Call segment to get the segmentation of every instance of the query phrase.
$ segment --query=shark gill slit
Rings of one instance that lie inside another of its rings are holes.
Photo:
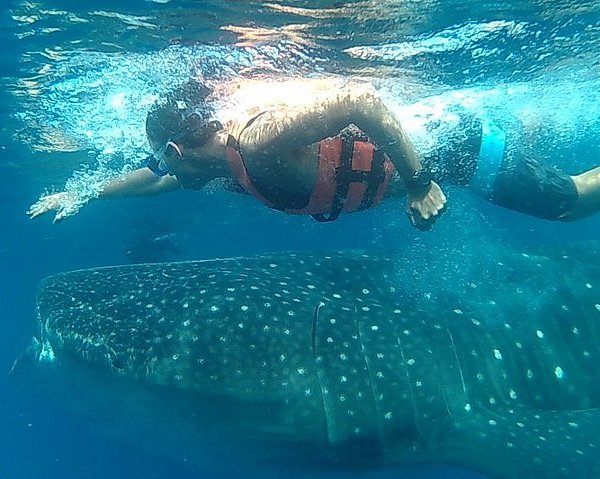
[[[319,312],[320,308],[325,304],[320,301],[315,308],[312,320],[311,329],[311,348],[313,356],[313,360],[317,361],[316,360],[316,337],[317,319]]]
[[[459,372],[461,381],[461,385],[464,396],[464,403],[466,404],[470,402],[467,392],[464,378],[464,374],[461,362],[456,349],[456,346],[453,335],[448,324],[446,326],[446,331],[449,336],[452,348],[452,351],[454,355]]]
[[[317,374],[317,378],[321,394],[320,398],[321,400],[321,405],[323,412],[325,431],[327,438],[331,443],[331,433],[329,425],[331,421],[331,417],[330,412],[325,402],[325,397],[326,393],[323,384],[323,374],[320,368],[316,348],[316,336],[317,324],[320,308],[326,304],[320,301],[314,309],[313,319],[311,326],[311,346]]]
[[[413,386],[412,386],[410,373],[407,367],[407,362],[402,344],[402,341],[400,335],[396,334],[396,343],[398,346],[402,360],[403,366],[407,380],[409,391],[413,411],[413,421],[419,437],[422,437],[422,433],[417,416],[417,405],[415,401],[415,395]]]
[[[370,389],[374,404],[376,416],[378,420],[377,425],[378,433],[380,438],[383,438],[383,432],[382,430],[380,405],[375,392],[373,385],[373,377],[371,368],[369,362],[367,358],[362,336],[361,331],[361,323],[357,318],[356,324],[357,336],[360,347],[362,357],[365,363],[367,369],[369,384],[369,389]]]

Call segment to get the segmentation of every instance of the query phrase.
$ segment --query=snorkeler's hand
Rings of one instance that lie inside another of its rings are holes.
[[[41,196],[39,200],[32,205],[27,212],[27,215],[32,219],[51,211],[57,211],[52,223],[56,223],[69,216],[76,214],[81,207],[81,203],[76,195],[70,192],[60,192]]]
[[[425,191],[420,193],[408,192],[407,203],[407,214],[413,226],[421,230],[430,230],[433,224],[439,217],[443,211],[446,203],[446,197],[438,184],[432,181],[430,187]]]

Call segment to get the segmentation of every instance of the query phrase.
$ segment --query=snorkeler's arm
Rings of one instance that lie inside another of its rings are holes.
[[[100,191],[98,197],[103,199],[144,196],[150,196],[176,190],[181,188],[176,177],[170,175],[159,177],[147,168],[140,168],[129,173],[121,177],[116,178],[107,183],[104,188]]]
[[[405,133],[398,118],[388,109],[372,87],[362,85],[351,88],[346,88],[331,94],[319,96],[309,103],[288,108],[284,110],[269,110],[248,126],[242,138],[244,151],[253,147],[259,151],[274,149],[279,151],[287,149],[292,150],[314,143],[324,138],[337,135],[344,128],[353,123],[366,133],[371,139],[388,153],[402,177],[411,177],[421,166],[419,158],[411,142]]]
[[[421,162],[412,143],[403,129],[398,118],[392,113],[372,88],[367,86],[350,87],[327,96],[319,97],[310,104],[292,108],[284,111],[270,111],[258,118],[244,133],[244,150],[251,149],[258,154],[262,153],[267,156],[272,152],[292,149],[308,145],[330,136],[334,136],[351,123],[355,124],[388,154],[406,185],[410,185],[414,174],[421,169]],[[446,197],[435,182],[431,182],[431,186],[427,189],[408,190],[408,201],[407,212],[412,223],[420,229],[428,229],[444,208]]]
[[[98,194],[97,198],[106,199],[153,195],[175,190],[181,188],[176,178],[172,176],[159,177],[146,168],[142,168],[133,171],[121,177],[116,178],[107,183]],[[41,196],[39,200],[30,207],[27,213],[31,219],[52,211],[56,212],[53,221],[55,223],[69,216],[76,214],[87,201],[81,199],[75,192],[65,191]]]

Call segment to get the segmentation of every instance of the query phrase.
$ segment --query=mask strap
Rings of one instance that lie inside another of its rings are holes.
[[[183,156],[181,148],[177,144],[172,141],[168,141],[167,144],[167,146],[171,146],[176,151],[180,158],[184,157]]]

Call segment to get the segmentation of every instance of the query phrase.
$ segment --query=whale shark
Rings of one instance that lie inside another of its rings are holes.
[[[431,289],[418,282],[414,260],[399,252],[387,253],[357,251],[274,253],[252,257],[106,267],[55,274],[42,281],[37,298],[38,331],[26,356],[48,375],[76,367],[86,380],[85,390],[92,396],[102,396],[110,378],[121,384],[119,394],[138,387],[183,398],[165,409],[173,412],[184,404],[198,407],[183,420],[202,437],[212,423],[223,436],[213,443],[259,444],[252,450],[272,459],[284,451],[302,461],[347,468],[392,467],[417,463],[454,464],[497,479],[600,477],[600,261],[600,242],[590,242],[520,251],[502,247],[470,264],[459,281],[440,281]]]

